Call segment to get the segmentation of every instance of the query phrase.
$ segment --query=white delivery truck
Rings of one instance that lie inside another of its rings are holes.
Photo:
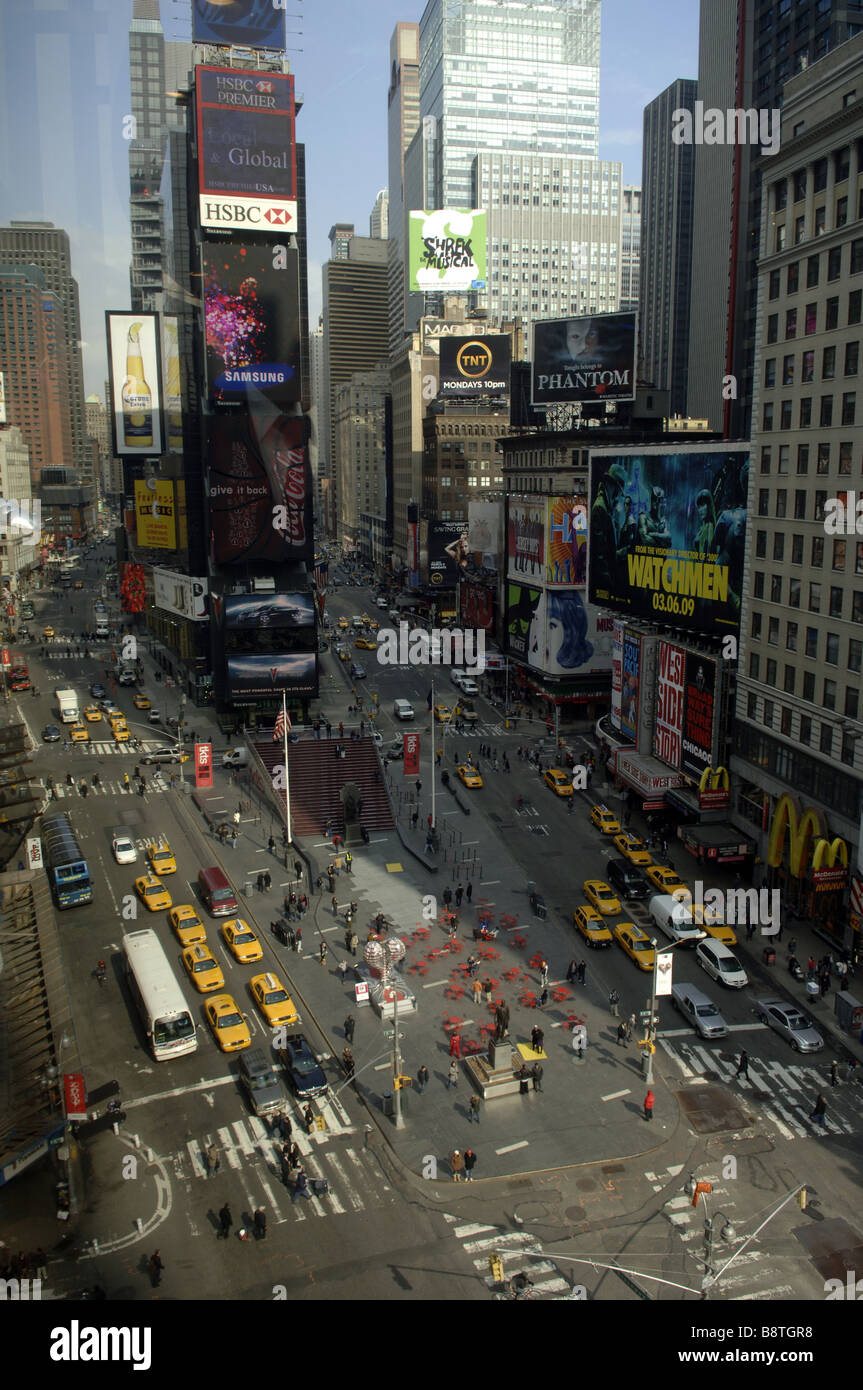
[[[222,766],[226,768],[242,768],[248,766],[249,762],[249,750],[244,747],[227,750],[222,757]]]
[[[57,705],[62,723],[76,723],[79,719],[78,697],[73,689],[58,689],[56,693]]]

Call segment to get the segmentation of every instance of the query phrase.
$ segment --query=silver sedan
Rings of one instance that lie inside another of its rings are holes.
[[[755,1009],[757,1016],[778,1033],[798,1052],[816,1052],[823,1048],[824,1040],[811,1021],[797,1006],[777,999],[763,999],[755,1001]]]

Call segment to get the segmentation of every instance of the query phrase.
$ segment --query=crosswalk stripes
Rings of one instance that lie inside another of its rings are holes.
[[[133,783],[126,789],[122,780],[108,780],[102,779],[96,787],[88,782],[88,796],[102,796],[113,795],[136,796]],[[147,796],[152,792],[160,793],[170,790],[170,785],[161,772],[156,772],[148,778],[146,788]],[[55,799],[60,800],[68,797],[82,799],[78,787],[76,778],[76,785],[54,783]]]
[[[736,1058],[730,1059],[697,1043],[665,1038],[660,1034],[657,1040],[665,1053],[677,1066],[688,1085],[702,1085],[712,1081],[733,1085],[754,1104],[759,1106],[762,1115],[772,1123],[782,1138],[789,1139],[858,1133],[863,1129],[863,1090],[856,1084],[847,1082],[837,1087],[830,1087],[824,1066],[777,1062],[769,1059],[749,1058],[748,1078],[736,1076]],[[809,1120],[814,1102],[820,1092],[828,1098],[825,1128]]]
[[[569,1284],[552,1261],[530,1254],[536,1247],[536,1237],[527,1232],[502,1232],[495,1226],[463,1221],[455,1215],[443,1213],[445,1221],[453,1227],[453,1234],[472,1261],[474,1267],[492,1293],[496,1287],[489,1266],[489,1258],[493,1253],[499,1256],[503,1264],[505,1282],[523,1271],[533,1282],[533,1297],[556,1302],[571,1298],[572,1292]]]

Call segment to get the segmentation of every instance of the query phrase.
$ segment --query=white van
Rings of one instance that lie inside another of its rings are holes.
[[[228,768],[235,768],[246,767],[249,762],[249,750],[246,747],[230,749],[222,755],[222,766]]]
[[[352,619],[352,627],[354,631],[362,631],[365,626],[365,620],[360,616],[354,616]]]
[[[415,711],[409,701],[404,699],[395,699],[393,705],[393,716],[397,719],[402,721],[413,720],[415,716]]]
[[[656,926],[673,941],[694,944],[704,935],[704,929],[696,923],[685,905],[669,894],[652,896],[648,906],[649,913]]]
[[[748,983],[748,976],[737,958],[729,948],[720,941],[709,938],[697,945],[695,954],[699,964],[713,979],[730,988],[744,988]]]

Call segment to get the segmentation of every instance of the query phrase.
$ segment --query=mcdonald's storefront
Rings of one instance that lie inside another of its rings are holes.
[[[767,870],[766,886],[780,889],[785,903],[794,913],[810,919],[820,932],[834,940],[838,947],[851,946],[857,956],[860,926],[855,929],[855,942],[848,942],[849,915],[845,895],[849,884],[849,855],[847,842],[841,837],[831,835],[823,812],[816,807],[803,805],[798,798],[784,792],[776,800],[769,818],[766,860]]]

